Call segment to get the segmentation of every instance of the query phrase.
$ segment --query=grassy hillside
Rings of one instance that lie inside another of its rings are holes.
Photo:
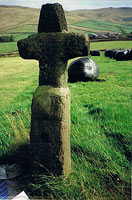
[[[128,33],[132,31],[132,26],[130,26],[132,20],[130,16],[132,9],[130,8],[106,8],[108,9],[86,10],[82,10],[67,12],[65,12],[68,25],[69,33],[70,31],[77,32],[87,34],[90,32],[110,32],[108,31],[119,32]],[[30,34],[33,34],[37,32],[39,17],[40,10],[38,9],[19,7],[12,7],[0,6],[0,16],[1,20],[0,27],[0,35],[9,36],[13,36],[15,41],[17,41],[23,38],[27,38]],[[16,51],[17,47],[16,42],[12,43],[0,43],[0,54],[8,53],[9,52]],[[130,48],[132,47],[129,44]]]
[[[73,25],[77,26],[76,29],[79,25],[79,27],[86,28],[85,31],[87,30],[89,32],[93,30],[93,32],[97,32],[97,30],[100,32],[108,32],[106,31],[111,32],[126,33],[130,33],[132,31],[132,27],[130,26],[128,26],[124,25],[111,22],[96,20],[89,20],[81,22],[80,22]]]
[[[29,8],[13,6],[12,7],[0,6],[0,20],[1,18],[0,27],[0,33],[5,32],[7,32],[13,29],[14,28],[20,27],[24,25],[31,24],[36,24],[38,23],[38,19],[40,10],[38,9]]]
[[[131,12],[132,14],[132,8],[103,8],[101,9],[87,10],[83,10],[71,11],[70,14],[74,16],[74,15],[79,16],[85,18],[87,18],[89,20],[98,20],[111,22],[127,25],[132,25],[132,17]]]
[[[70,30],[75,31],[82,31],[85,33],[94,32],[94,33],[111,31],[115,32],[119,32],[121,33],[124,31],[121,28],[122,25],[126,26],[124,30],[129,33],[132,31],[132,18],[131,14],[132,12],[132,8],[101,8],[103,9],[87,10],[82,10],[72,11],[66,14],[69,24],[69,26]],[[72,16],[76,16],[76,20],[77,22],[78,17],[82,18],[81,19],[81,22],[78,21],[77,23],[69,20],[69,15]],[[128,32],[127,30],[128,27]]]
[[[111,23],[110,26],[118,26],[123,25],[128,26],[132,25],[132,19],[131,15],[132,11],[132,8],[103,8],[105,9],[85,10],[79,10],[75,11],[65,12],[68,25],[69,29],[69,31],[75,31],[79,30],[83,32],[83,30],[79,29],[76,24],[80,22],[84,22],[94,20],[100,23],[100,20],[103,24],[104,22]],[[36,32],[37,30],[37,25],[38,23],[40,10],[38,9],[29,8],[21,7],[12,7],[0,6],[0,17],[1,21],[0,26],[0,34],[14,33],[27,32]],[[96,26],[96,28],[92,25],[94,27],[87,27],[90,29],[86,29],[85,33],[91,30],[91,28],[96,32],[100,32],[99,26]],[[110,31],[110,29],[106,27],[105,31]],[[85,30],[85,25],[81,28]],[[116,31],[118,30],[113,30]]]
[[[107,82],[80,82],[72,84],[68,83],[71,93],[71,140],[72,162],[72,172],[70,176],[64,178],[60,177],[58,178],[53,176],[49,177],[44,176],[34,177],[34,180],[31,180],[29,174],[23,174],[20,181],[24,182],[24,186],[23,190],[29,195],[42,197],[48,199],[76,199],[80,200],[84,199],[91,200],[130,200],[130,180],[131,166],[130,162],[131,142],[131,128],[132,114],[131,96],[132,92],[131,83],[131,61],[117,61],[104,57],[103,52],[100,57],[93,57],[100,69],[100,74],[99,78],[105,79]],[[32,96],[38,84],[38,62],[34,61],[24,60],[19,57],[13,58],[1,58],[0,67],[0,86],[1,94],[0,103],[1,107],[0,114],[0,147],[1,163],[17,161],[22,161],[23,170],[25,168],[24,164],[26,161],[26,172],[30,155],[28,151],[30,124],[30,112]]]

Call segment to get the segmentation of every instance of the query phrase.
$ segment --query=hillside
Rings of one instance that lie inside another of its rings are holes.
[[[129,26],[132,25],[132,18],[131,14],[132,12],[132,8],[102,8],[104,9],[84,10],[80,10],[65,12],[68,25],[69,31],[77,31],[84,32],[91,31],[91,29],[89,30],[90,29],[84,27],[83,29],[78,26],[76,26],[76,23],[83,22],[81,21],[94,20],[105,21],[115,23]],[[1,21],[0,26],[0,34],[7,33],[15,32],[20,32],[20,29],[25,31],[26,32],[36,32],[37,30],[37,25],[38,23],[40,10],[38,9],[30,8],[15,6],[0,6],[0,17]],[[93,28],[94,32],[99,31],[94,29]]]
[[[0,17],[1,21],[0,26],[0,33],[5,32],[14,28],[22,26],[26,24],[36,24],[38,23],[38,19],[40,10],[38,9],[28,8],[24,7],[6,6],[0,6]]]
[[[88,20],[94,20],[92,19],[96,20],[107,21],[111,22],[118,23],[126,25],[132,25],[132,8],[101,8],[103,9],[86,10],[79,10],[73,11],[66,13],[67,17],[71,16],[75,16],[85,18]]]

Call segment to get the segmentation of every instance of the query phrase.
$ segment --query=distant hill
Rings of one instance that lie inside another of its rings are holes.
[[[26,24],[37,24],[38,22],[39,14],[40,10],[38,9],[22,7],[12,6],[0,6],[0,20],[1,18],[0,27],[0,33],[3,32],[7,31],[14,28],[19,27]]]
[[[132,24],[132,8],[101,8],[103,9],[85,10],[80,10],[65,12],[68,25],[69,31],[75,31],[86,32],[94,30],[94,32],[98,31],[100,30],[94,29],[96,28],[91,29],[88,27],[83,27],[76,25],[77,23],[86,21],[91,20],[105,21],[129,26],[129,28]],[[27,32],[36,32],[37,30],[37,24],[38,24],[40,9],[22,7],[16,6],[0,6],[0,20],[1,18],[0,27],[0,34],[5,33],[12,32],[18,32],[24,28],[26,33]]]
[[[99,32],[106,32],[108,31],[124,33],[130,33],[132,30],[132,8],[101,8],[103,9],[85,10],[78,10],[74,11],[66,12],[66,15],[68,23],[70,30],[75,31],[80,31],[85,33],[92,32],[98,33]],[[78,23],[80,21],[83,23]],[[129,27],[124,27],[127,26]],[[102,21],[102,25],[101,23]]]
[[[67,17],[71,16],[78,17],[87,18],[89,20],[93,19],[112,22],[116,23],[120,23],[126,25],[132,25],[132,8],[113,8],[109,7],[111,8],[106,8],[90,10],[81,10],[71,11],[66,13]]]

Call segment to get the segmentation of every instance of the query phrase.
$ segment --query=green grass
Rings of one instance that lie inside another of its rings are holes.
[[[2,54],[9,53],[13,51],[17,51],[18,50],[17,45],[17,43],[15,42],[7,42],[5,43],[0,43],[0,54]]]
[[[15,34],[15,38],[14,36],[15,41],[20,41],[18,40],[24,39],[31,35],[32,34],[27,33],[23,34],[22,33],[20,34]]]
[[[14,52],[17,51],[18,51],[17,45],[17,41],[21,39],[27,38],[30,34],[14,34],[14,38],[15,42],[10,42],[0,43],[0,54],[4,54],[13,52],[14,50]]]
[[[45,177],[47,176],[35,177],[32,182],[29,176],[23,176],[21,181],[24,180],[25,189],[29,196],[39,196],[45,198],[68,199],[109,200],[130,200],[130,166],[131,138],[132,105],[131,102],[132,86],[131,88],[132,81],[131,76],[132,74],[131,61],[117,61],[104,57],[103,52],[100,57],[93,57],[100,69],[100,74],[99,78],[105,79],[107,82],[80,82],[72,84],[68,83],[71,93],[71,140],[72,162],[72,173],[67,177]],[[1,92],[0,105],[1,105],[0,118],[1,131],[0,138],[0,150],[1,160],[13,162],[12,159],[17,160],[26,160],[28,154],[27,150],[19,148],[21,146],[29,143],[30,117],[30,111],[32,96],[38,84],[38,62],[34,61],[24,60],[18,57],[13,58],[1,58],[0,69],[0,88]]]
[[[2,34],[5,36],[9,36],[13,35],[14,39],[14,42],[10,42],[0,43],[0,54],[4,54],[13,52],[14,51],[18,51],[17,45],[17,41],[21,39],[25,39],[26,38],[32,34],[35,34],[33,33],[22,33],[18,34],[19,33],[15,34]]]
[[[38,68],[38,62],[36,61],[24,61],[23,59],[17,58],[1,58],[0,67],[0,101],[1,106],[0,117],[1,134],[0,135],[0,155],[2,155],[10,152],[10,148],[15,148],[14,145],[15,144],[17,149],[17,143],[21,143],[21,135],[24,134],[23,127],[21,122],[21,118],[25,118],[23,119],[25,126],[29,133],[29,120],[30,110],[31,100],[33,92],[33,85],[34,87],[34,91],[37,86],[37,82],[38,76],[37,78]],[[27,123],[28,120],[28,125]]]
[[[85,21],[74,24],[75,26],[84,27],[97,30],[100,31],[107,31],[114,32],[118,32],[123,33],[121,32],[130,33],[132,31],[132,27],[131,26],[127,26],[123,25],[110,22],[95,20],[87,20],[89,21]]]
[[[13,35],[14,39],[15,42],[0,43],[0,54],[12,53],[10,52],[14,51],[18,51],[17,44],[16,42],[21,39],[27,38],[28,36],[37,32],[37,25],[33,24],[30,24],[21,26],[11,29],[10,29],[2,34],[2,36],[9,36]]]
[[[31,33],[29,32],[33,33],[31,32],[37,32],[37,24],[29,24],[27,25],[19,26],[15,28],[8,30],[8,33],[24,33],[22,32],[27,33],[25,32]]]
[[[97,50],[112,49],[131,49],[132,47],[132,41],[109,41],[105,42],[105,41],[103,42],[91,42],[90,45],[91,50]]]

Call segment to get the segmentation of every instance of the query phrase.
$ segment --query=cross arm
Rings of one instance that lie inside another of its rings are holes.
[[[69,60],[69,59],[81,56],[87,56],[90,49],[89,45],[90,43],[88,37],[83,34],[69,33],[58,33],[54,32],[56,33],[46,33],[36,34],[35,36],[31,36],[26,39],[20,40],[18,42],[18,47],[20,56],[25,59],[33,59],[46,61],[48,58],[48,61],[53,60],[57,62],[61,59],[65,61]]]
[[[73,58],[81,56],[87,56],[90,50],[90,42],[88,36],[87,36],[83,34],[69,33],[66,38],[64,46],[65,46],[65,57],[67,60]]]
[[[41,51],[40,53],[39,43],[37,39],[37,35],[33,36],[29,36],[28,38],[24,39],[18,41],[17,44],[20,56],[25,59],[34,59],[39,60],[39,58]]]

